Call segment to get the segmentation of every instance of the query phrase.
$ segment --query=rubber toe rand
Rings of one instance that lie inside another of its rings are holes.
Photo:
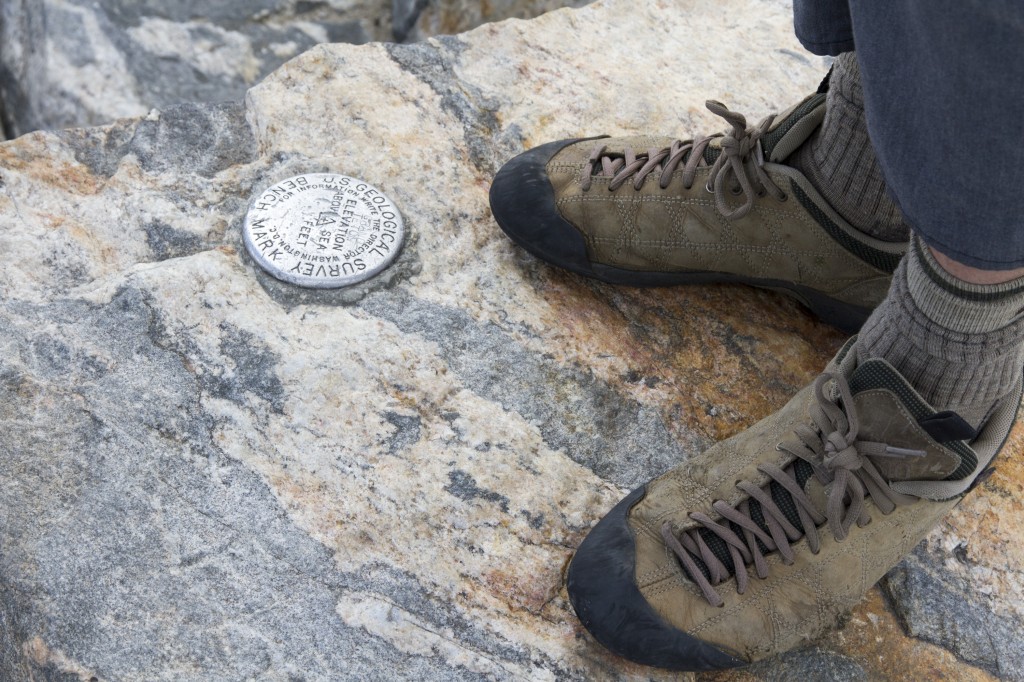
[[[666,669],[689,671],[703,671],[743,666],[746,662],[724,652],[716,646],[693,637],[669,625],[652,609],[635,584],[635,539],[626,519],[629,510],[643,498],[646,489],[642,487],[633,492],[609,512],[589,534],[576,553],[568,571],[568,589],[570,600],[581,622],[601,644],[614,653],[635,662]]]

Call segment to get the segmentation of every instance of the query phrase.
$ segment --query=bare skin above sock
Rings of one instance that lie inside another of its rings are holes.
[[[997,285],[974,285],[955,278],[942,268],[919,238],[913,236],[908,252],[896,272],[888,295],[863,326],[858,339],[858,359],[878,357],[888,361],[937,409],[955,411],[974,427],[980,426],[998,400],[1009,393],[1018,379],[1024,364],[1024,278]]]
[[[888,196],[874,151],[869,141],[864,109],[859,67],[853,51],[838,56],[833,68],[826,97],[826,113],[821,128],[789,159],[789,163],[801,170],[835,210],[854,227],[878,239],[886,241],[906,241],[910,233],[901,212]]]

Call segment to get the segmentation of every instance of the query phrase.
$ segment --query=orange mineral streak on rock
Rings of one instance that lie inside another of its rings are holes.
[[[495,597],[513,611],[525,611],[538,616],[547,603],[557,596],[558,575],[558,566],[553,566],[543,575],[526,575],[512,571],[496,569],[488,572],[482,576],[482,582]]]
[[[42,666],[47,666],[69,676],[75,676],[84,680],[97,679],[91,670],[67,657],[64,653],[50,648],[41,637],[37,636],[25,642],[22,646],[22,651],[27,658],[37,665]]]
[[[25,135],[11,143],[0,145],[0,168],[29,176],[42,185],[80,195],[94,195],[103,188],[104,182],[89,171],[87,167],[76,163],[59,163],[54,160],[52,146],[57,147],[54,133],[38,132]]]
[[[27,641],[23,646],[23,652],[34,662],[38,665],[44,665],[49,660],[49,652],[47,647],[41,638],[37,636]]]
[[[1024,426],[1018,421],[1002,451],[993,463],[996,472],[957,506],[931,536],[929,541],[936,541],[951,554],[955,548],[961,560],[953,563],[955,570],[963,574],[983,594],[995,594],[1009,596],[992,603],[1001,612],[1024,614],[1024,547],[1019,540],[1024,532],[1024,463],[1021,456],[1024,451]]]
[[[889,610],[878,588],[873,588],[854,610],[847,625],[841,630],[828,636],[822,644],[826,647],[854,658],[868,673],[871,679],[886,680],[956,680],[966,682],[996,680],[985,671],[961,662],[949,651],[909,636],[905,635],[896,618]]]
[[[620,377],[603,377],[643,402],[659,404],[669,427],[699,433],[714,441],[725,439],[775,411],[821,371],[846,338],[842,332],[814,320],[802,307],[782,295],[741,286],[698,285],[645,289],[612,286],[548,268],[538,286],[559,322],[559,348],[582,364],[598,367],[603,356],[624,358],[629,370]]]

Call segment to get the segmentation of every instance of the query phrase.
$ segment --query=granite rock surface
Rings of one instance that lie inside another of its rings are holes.
[[[816,375],[845,339],[785,297],[737,286],[638,290],[603,285],[549,268],[512,245],[494,225],[486,203],[490,178],[511,154],[554,138],[643,130],[683,135],[722,128],[700,105],[712,97],[754,117],[785,106],[816,86],[827,65],[797,48],[786,3],[759,0],[683,3],[607,0],[586,8],[482,27],[467,34],[408,45],[319,45],[287,63],[236,103],[175,105],[104,127],[33,133],[0,145],[0,425],[0,680],[686,679],[628,663],[605,652],[578,624],[566,599],[563,570],[589,527],[633,486],[773,411]],[[846,679],[1024,679],[1021,657],[1022,597],[1022,430],[1016,429],[996,473],[834,631],[808,647],[742,670],[700,677],[709,680]],[[395,266],[363,285],[335,292],[297,289],[258,272],[243,250],[239,229],[252,192],[297,173],[324,169],[360,177],[386,192],[403,211],[410,237]]]
[[[184,102],[218,102],[243,98],[247,89],[288,59],[319,43],[418,40],[432,35],[460,33],[486,22],[512,17],[529,18],[558,7],[584,5],[588,0],[495,0],[485,3],[456,0],[233,0],[227,2],[127,0],[0,0],[0,96],[10,103],[3,120],[8,139],[32,130],[107,124],[120,117],[143,116],[150,110]]]
[[[549,11],[566,7],[577,8],[587,5],[593,0],[491,0],[487,2],[468,0],[392,0],[391,22],[393,39],[398,42],[409,42],[421,40],[432,36],[457,34],[486,23],[512,18],[529,19]]]

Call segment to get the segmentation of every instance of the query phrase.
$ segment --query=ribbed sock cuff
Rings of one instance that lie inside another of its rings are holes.
[[[1017,279],[998,285],[977,285],[962,281],[945,271],[935,259],[930,250],[919,238],[914,236],[907,256],[912,260],[908,273],[908,284],[910,293],[918,308],[930,319],[943,328],[969,334],[980,334],[992,332],[1005,328],[1021,316],[1024,311],[1024,278]]]
[[[864,325],[858,339],[858,359],[883,358],[895,367],[934,408],[954,410],[975,426],[980,425],[996,403],[1014,387],[1024,366],[1024,316],[1008,313],[1024,295],[1005,285],[979,287],[961,282],[946,273],[934,262],[937,273],[931,274],[924,269],[925,252],[911,248],[895,273],[889,294]],[[980,302],[970,298],[978,294],[993,294],[992,288],[999,288],[996,298]],[[960,297],[945,287],[963,287],[968,297]]]
[[[884,180],[868,136],[859,67],[853,52],[840,55],[835,62],[826,99],[826,113],[821,127],[794,157],[795,165],[804,171],[810,181],[841,216],[854,227],[876,238],[888,241],[905,241],[909,233],[900,211],[887,195]]]

